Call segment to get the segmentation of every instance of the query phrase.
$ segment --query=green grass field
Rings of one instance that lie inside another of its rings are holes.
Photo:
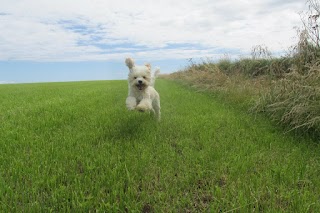
[[[33,84],[0,85],[0,212],[92,212],[96,211],[117,212],[300,212],[317,212],[320,208],[320,145],[311,139],[285,134],[265,118],[248,114],[245,110],[237,108],[210,94],[196,92],[192,89],[167,80],[158,80],[156,86],[161,96],[162,112],[162,119],[159,124],[151,115],[137,112],[128,112],[125,107],[127,88],[127,81],[109,81]]]

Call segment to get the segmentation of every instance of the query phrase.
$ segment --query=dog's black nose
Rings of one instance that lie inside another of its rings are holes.
[[[138,80],[138,83],[141,84],[142,84],[142,80]]]

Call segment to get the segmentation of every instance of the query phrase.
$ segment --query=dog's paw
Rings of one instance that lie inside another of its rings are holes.
[[[135,109],[140,112],[144,112],[148,110],[143,106],[139,105],[135,108]]]

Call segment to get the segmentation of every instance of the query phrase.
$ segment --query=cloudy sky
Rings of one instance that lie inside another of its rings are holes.
[[[205,0],[185,0],[181,1],[165,0],[157,1],[151,0],[26,0],[0,0],[0,83],[13,82],[67,81],[117,79],[125,79],[127,75],[127,70],[124,64],[124,59],[129,56],[135,58],[138,63],[150,62],[155,66],[159,66],[164,74],[183,68],[187,63],[188,58],[203,58],[218,59],[227,55],[233,58],[249,55],[252,47],[256,45],[265,45],[276,55],[283,53],[292,45],[297,42],[297,37],[295,27],[301,27],[301,19],[299,13],[306,10],[307,6],[304,0],[225,0],[221,1]]]

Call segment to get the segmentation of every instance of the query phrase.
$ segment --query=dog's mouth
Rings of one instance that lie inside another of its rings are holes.
[[[145,86],[144,84],[138,84],[136,85],[138,89],[139,90],[143,90]]]

